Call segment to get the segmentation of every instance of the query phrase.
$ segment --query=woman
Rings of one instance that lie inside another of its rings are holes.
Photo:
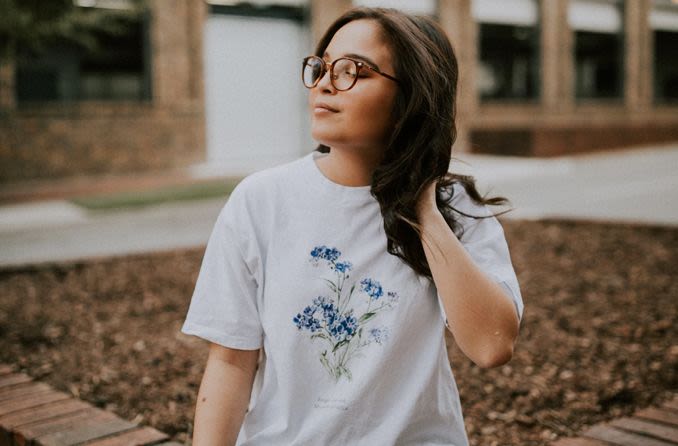
[[[485,205],[504,203],[503,199],[484,200],[477,192],[471,178],[448,174],[451,147],[455,137],[456,58],[446,36],[435,22],[391,9],[354,8],[330,25],[313,55],[303,60],[302,81],[310,89],[309,104],[312,115],[312,135],[320,144],[317,150],[292,162],[249,175],[235,189],[220,214],[209,241],[183,331],[211,341],[211,347],[196,406],[193,445],[467,445],[458,392],[445,350],[444,329],[448,327],[462,351],[480,367],[495,367],[510,360],[522,315],[522,299],[502,229]]]

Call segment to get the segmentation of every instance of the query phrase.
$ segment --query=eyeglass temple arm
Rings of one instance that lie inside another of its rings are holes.
[[[379,70],[363,62],[358,62],[361,66],[365,67],[389,79],[395,81],[393,82],[399,83],[399,80],[394,77]]]

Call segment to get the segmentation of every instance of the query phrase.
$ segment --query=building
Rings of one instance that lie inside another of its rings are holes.
[[[458,137],[454,150],[530,156],[550,156],[678,140],[678,1],[664,0],[332,0],[259,0],[247,3],[195,0],[149,0],[149,12],[127,38],[113,40],[106,58],[92,58],[62,46],[35,60],[13,64],[0,63],[0,183],[37,179],[141,171],[192,166],[226,174],[242,174],[297,157],[311,149],[304,92],[298,74],[300,58],[309,53],[327,24],[353,4],[398,7],[437,18],[451,38],[460,62]],[[88,0],[87,5],[103,7],[123,0]]]

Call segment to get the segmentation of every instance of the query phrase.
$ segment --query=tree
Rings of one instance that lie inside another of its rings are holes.
[[[146,12],[147,0],[0,0],[0,109],[13,103],[14,78],[13,67],[18,57],[39,53],[56,44],[69,44],[78,46],[95,53],[100,50],[99,39],[102,35],[119,35],[124,33]]]
[[[56,43],[69,43],[79,45],[95,52],[98,48],[97,33],[118,34],[126,32],[130,24],[138,20],[145,10],[147,3],[143,0],[84,1],[66,0],[0,0],[0,57],[5,60],[15,60],[18,48],[30,52],[39,52]],[[110,6],[112,5],[127,6],[119,9],[97,7],[99,3]],[[95,7],[83,7],[84,3]]]

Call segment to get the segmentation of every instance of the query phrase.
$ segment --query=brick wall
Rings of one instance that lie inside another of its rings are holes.
[[[678,105],[653,104],[652,79],[652,48],[648,18],[653,3],[649,0],[626,0],[624,11],[625,44],[624,97],[617,101],[599,100],[578,101],[575,97],[574,86],[573,33],[567,22],[568,0],[544,0],[540,1],[541,57],[541,95],[538,101],[520,103],[479,101],[476,95],[478,25],[472,17],[472,0],[439,0],[439,18],[454,46],[460,65],[460,76],[458,95],[458,116],[459,138],[453,149],[457,152],[469,151],[473,152],[525,156],[552,156],[619,148],[638,145],[671,142],[678,142]]]
[[[626,124],[597,126],[526,128],[482,129],[472,130],[470,139],[471,149],[474,153],[497,154],[513,156],[530,156],[547,157],[568,155],[637,146],[669,143],[678,141],[678,125],[656,124],[649,123],[642,125],[630,125]]]
[[[147,103],[79,103],[67,105],[46,104],[26,106],[13,100],[13,69],[0,61],[0,184],[38,178],[42,179],[107,173],[130,172],[184,166],[206,160],[204,85],[202,43],[207,7],[203,0],[149,0],[151,11],[151,59],[152,99]],[[454,150],[532,156],[550,156],[659,142],[678,141],[678,106],[659,107],[652,104],[650,58],[651,46],[648,39],[647,16],[651,3],[647,0],[629,3],[625,11],[626,43],[625,88],[624,99],[615,104],[578,104],[572,96],[572,35],[566,24],[567,0],[542,1],[542,96],[537,104],[480,104],[475,94],[477,24],[471,19],[471,0],[440,0],[438,15],[454,46],[460,63],[460,80],[458,96],[458,139]],[[310,1],[313,33],[317,38],[327,24],[351,5],[349,0]]]
[[[184,166],[205,160],[206,154],[202,54],[202,32],[207,8],[203,0],[150,0],[151,11],[150,38],[151,42],[152,98],[149,102],[107,102],[90,101],[67,104],[18,104],[12,100],[8,89],[12,88],[11,67],[4,65],[0,72],[0,184],[26,180],[140,171]]]
[[[83,175],[130,172],[188,165],[204,159],[204,119],[202,107],[196,104],[179,106],[175,108],[164,108],[134,104],[123,106],[85,104],[71,108],[65,107],[44,108],[18,111],[0,120],[0,182],[10,182],[38,178],[42,179]]]

